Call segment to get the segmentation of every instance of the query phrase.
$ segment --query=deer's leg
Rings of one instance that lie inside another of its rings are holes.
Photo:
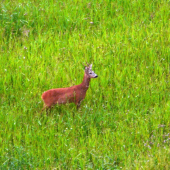
[[[41,115],[43,111],[45,109],[46,109],[47,106],[44,104],[44,106],[41,111]]]
[[[48,110],[52,108],[51,107],[44,104],[44,106],[41,111],[41,115],[42,114],[43,110],[47,110],[46,111],[48,114]]]
[[[76,103],[77,107],[77,111],[79,109],[81,102],[82,101],[80,101]]]

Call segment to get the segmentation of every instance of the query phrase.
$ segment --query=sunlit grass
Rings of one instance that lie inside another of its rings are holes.
[[[170,51],[169,44],[170,36],[169,25],[169,3],[165,1],[92,1],[38,1],[34,2],[29,0],[16,2],[8,0],[2,3],[0,9],[0,93],[1,97],[0,114],[0,169],[110,169],[169,169],[168,161],[170,157],[169,145],[170,141],[169,127],[170,97],[169,67],[170,63],[169,55]],[[81,83],[84,72],[84,66],[86,62],[93,63],[93,70],[100,76],[96,79],[92,79],[85,99],[82,103],[78,112],[74,104],[55,106],[48,115],[39,113],[44,105],[41,99],[41,94],[48,89],[62,87],[67,87]]]

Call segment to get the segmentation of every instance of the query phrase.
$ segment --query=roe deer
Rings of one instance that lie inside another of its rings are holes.
[[[51,108],[52,105],[58,104],[75,103],[77,106],[77,110],[79,107],[81,102],[85,97],[87,89],[88,90],[91,77],[92,78],[96,78],[98,77],[97,74],[94,73],[94,71],[92,71],[92,64],[85,66],[85,71],[83,81],[81,84],[66,88],[63,88],[51,89],[43,93],[41,97],[42,98],[44,102],[44,106],[42,110],[42,111],[45,109]]]

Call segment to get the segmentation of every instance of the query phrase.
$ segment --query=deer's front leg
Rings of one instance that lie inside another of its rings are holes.
[[[77,111],[78,110],[82,101],[81,99],[80,101],[76,103],[77,107]]]

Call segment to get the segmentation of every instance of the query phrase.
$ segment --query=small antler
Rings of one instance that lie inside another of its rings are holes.
[[[86,66],[83,62],[82,65],[85,67],[89,67],[91,65],[86,62]]]
[[[87,66],[83,63],[81,64],[85,67]]]
[[[87,66],[89,66],[89,64],[90,63],[86,62]]]

